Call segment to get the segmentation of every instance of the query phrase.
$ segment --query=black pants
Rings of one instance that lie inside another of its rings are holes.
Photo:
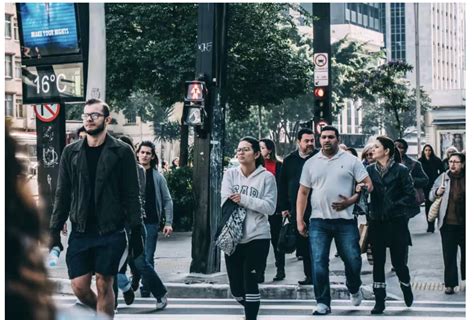
[[[275,258],[275,265],[277,269],[284,269],[285,265],[285,253],[278,250],[278,242],[282,225],[282,216],[278,213],[268,217],[269,221],[271,230],[271,242]],[[265,265],[263,270],[265,270]]]
[[[443,225],[441,229],[441,234],[443,253],[443,258],[445,267],[444,274],[445,287],[454,287],[458,286],[458,277],[457,258],[458,246],[460,247],[461,253],[461,259],[460,263],[461,271],[461,279],[465,280],[466,247],[465,236],[465,226],[461,225]]]
[[[406,256],[408,251],[408,245],[400,245],[395,243],[389,247],[392,264],[398,277],[401,282],[405,283],[409,283],[410,279],[409,270],[405,261]],[[373,279],[374,283],[376,282],[385,283],[385,273],[386,251],[387,247],[383,244],[379,244],[375,242],[376,243],[371,243],[372,252],[373,256]]]
[[[260,239],[251,241],[248,243],[238,245],[235,252],[231,256],[225,255],[225,259],[230,288],[232,294],[238,302],[244,306],[245,312],[246,320],[253,320],[257,318],[260,302],[260,295],[256,276],[259,269],[266,258],[266,254],[261,254],[269,251],[270,239]]]

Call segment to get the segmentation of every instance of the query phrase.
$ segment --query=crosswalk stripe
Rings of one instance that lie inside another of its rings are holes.
[[[224,315],[210,314],[201,314],[185,315],[181,314],[177,315],[159,314],[159,320],[182,320],[186,319],[193,320],[222,320]],[[259,315],[258,320],[286,320],[290,319],[301,320],[314,320],[316,316],[310,315]],[[124,315],[116,314],[115,319],[129,320],[142,319],[158,319],[157,314],[135,314],[131,315],[123,314]],[[388,316],[384,315],[382,319],[395,320],[432,320],[434,317],[426,316]],[[350,318],[360,320],[374,320],[374,316],[366,315],[368,316],[357,316],[351,315]],[[243,320],[243,315],[225,315],[225,320]],[[465,317],[452,317],[435,317],[438,319],[461,320],[465,320]],[[328,315],[323,317],[326,319],[340,319],[341,315]]]

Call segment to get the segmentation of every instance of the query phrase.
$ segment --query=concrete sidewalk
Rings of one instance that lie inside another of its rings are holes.
[[[170,238],[159,237],[155,258],[155,267],[169,291],[169,297],[184,298],[231,298],[223,254],[221,261],[221,272],[209,275],[188,273],[191,262],[191,232],[174,233]],[[439,230],[432,234],[426,232],[426,225],[424,214],[420,214],[410,221],[410,228],[412,235],[413,245],[410,249],[409,264],[413,287],[415,291],[415,299],[426,300],[465,301],[465,292],[463,284],[457,294],[449,296],[444,294],[443,277],[444,268],[442,259],[441,240]],[[286,255],[286,277],[283,281],[273,282],[272,280],[276,273],[272,248],[270,248],[265,278],[266,282],[259,286],[263,299],[314,299],[313,286],[301,286],[296,283],[304,278],[302,261],[298,261],[294,254]],[[330,256],[330,268],[331,294],[334,299],[349,299],[349,294],[345,286],[344,265],[340,258],[335,257],[336,250],[333,243]],[[56,283],[57,293],[72,294],[66,266],[64,259],[65,255],[63,250],[57,267],[50,269],[50,277]],[[372,299],[372,266],[368,263],[366,255],[362,254],[362,288],[365,299]],[[387,284],[388,295],[390,299],[403,299],[395,273],[390,271],[391,265],[388,254],[386,266]],[[63,237],[63,245],[67,242]]]

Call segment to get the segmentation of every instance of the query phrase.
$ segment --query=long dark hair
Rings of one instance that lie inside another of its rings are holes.
[[[388,137],[384,136],[379,136],[375,139],[377,140],[381,143],[384,149],[389,149],[389,157],[391,158],[393,157],[395,161],[395,162],[399,163],[401,162],[401,158],[400,154],[398,150],[395,146],[394,141]]]
[[[151,148],[152,156],[152,158],[150,164],[151,167],[157,169],[158,163],[158,158],[156,154],[155,148],[155,144],[152,142],[147,140],[145,141],[141,141],[136,150],[137,153],[140,152],[141,147],[143,146]],[[138,156],[137,159],[138,161]]]
[[[259,142],[263,142],[268,150],[270,151],[270,160],[277,161],[276,154],[276,148],[275,143],[270,139],[264,138],[259,140]]]
[[[7,131],[5,138],[5,193],[5,258],[5,293],[6,319],[55,319],[55,306],[52,298],[53,286],[48,277],[39,243],[45,244],[47,240],[45,236],[46,222],[42,211],[39,211],[31,200],[31,195],[27,192],[24,170],[15,156],[16,148],[16,143]]]
[[[441,160],[436,155],[433,148],[430,144],[425,144],[425,145],[422,150],[421,157],[419,158],[420,162],[433,162],[438,159],[440,162]],[[429,147],[431,150],[431,155],[430,159],[427,159],[424,152],[426,147]]]
[[[264,159],[261,153],[260,148],[259,142],[256,138],[249,136],[248,136],[241,138],[240,142],[241,141],[244,141],[250,143],[253,151],[255,152],[253,153],[260,153],[260,155],[255,161],[256,167],[260,166],[260,165],[264,166]]]

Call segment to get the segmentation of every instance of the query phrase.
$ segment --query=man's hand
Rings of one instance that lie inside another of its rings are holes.
[[[60,248],[61,251],[63,251],[63,246],[61,242],[61,238],[60,234],[61,230],[52,230],[51,228],[50,233],[50,237],[49,250],[56,246]]]
[[[131,256],[135,259],[141,255],[143,253],[144,249],[144,241],[142,231],[142,227],[143,226],[139,225],[132,228],[131,227],[130,244],[130,250]]]
[[[342,195],[339,195],[339,196],[342,200],[343,201],[333,202],[331,205],[332,208],[337,211],[341,211],[345,209],[351,205],[353,203],[350,198],[346,197]]]
[[[290,212],[289,210],[285,210],[281,212],[283,218],[288,217],[290,216]]]
[[[230,194],[229,199],[230,199],[234,202],[238,204],[239,204],[241,200],[241,196],[240,193],[235,193],[231,195]]]
[[[64,224],[63,228],[61,232],[63,236],[67,236],[68,234],[68,230],[67,223],[64,223]]]
[[[168,237],[172,234],[173,230],[172,226],[165,226],[163,229],[163,234],[166,236],[164,237]]]
[[[304,238],[308,237],[307,227],[305,222],[303,221],[297,221],[297,226],[298,232],[299,232],[301,236],[306,237]]]

